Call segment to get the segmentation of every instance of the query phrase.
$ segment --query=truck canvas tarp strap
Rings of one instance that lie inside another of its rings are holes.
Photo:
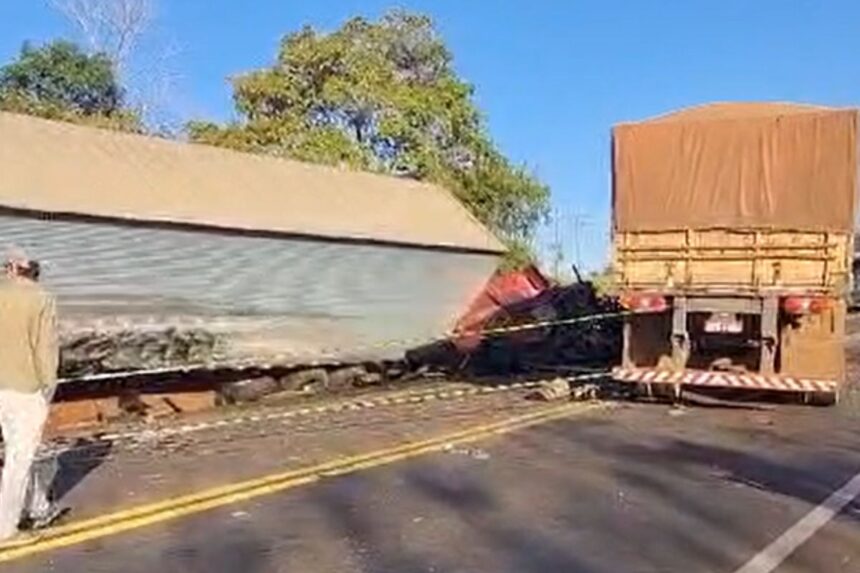
[[[852,233],[855,224],[854,209],[857,184],[857,111],[802,105],[767,103],[737,103],[701,106],[641,122],[617,125],[613,132],[613,182],[614,226],[616,231],[664,231],[670,229],[787,229]]]

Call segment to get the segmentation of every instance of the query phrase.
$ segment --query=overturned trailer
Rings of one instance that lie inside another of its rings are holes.
[[[240,365],[289,365],[343,363],[396,359],[408,348],[448,330],[494,270],[504,246],[449,193],[436,185],[136,135],[111,132],[0,112],[0,241],[21,247],[43,262],[45,284],[58,295],[63,343],[63,374],[68,380],[132,372]]]

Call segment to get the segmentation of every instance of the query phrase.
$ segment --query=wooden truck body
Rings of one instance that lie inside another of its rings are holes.
[[[615,372],[616,379],[647,385],[664,384],[678,392],[684,386],[799,392],[832,402],[844,377],[844,326],[848,295],[851,291],[857,173],[856,111],[783,104],[716,104],[687,110],[645,122],[616,126],[613,135],[613,264],[620,298],[632,314],[625,319],[623,362]]]

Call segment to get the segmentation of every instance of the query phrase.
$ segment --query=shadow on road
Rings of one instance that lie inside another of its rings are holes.
[[[385,573],[476,571],[539,573],[550,571],[570,571],[580,573],[604,573],[581,560],[576,550],[565,538],[568,532],[558,530],[556,535],[549,535],[500,506],[494,491],[494,486],[472,472],[448,472],[431,463],[413,462],[396,473],[397,488],[388,495],[384,504],[369,505],[368,500],[379,499],[379,491],[391,485],[390,472],[352,475],[315,488],[310,500],[327,522],[333,537],[347,540],[352,555],[357,556],[361,571]]]
[[[697,432],[697,412],[692,411],[685,422],[690,428],[664,432],[655,431],[645,440],[641,432],[609,431],[593,424],[579,425],[574,433],[560,424],[539,430],[574,440],[594,451],[612,456],[616,474],[629,479],[656,480],[662,476],[669,478],[682,476],[694,478],[703,474],[729,482],[804,501],[814,506],[820,503],[860,470],[860,425],[854,428],[840,427],[841,419],[827,420],[828,412],[822,410],[821,417],[797,418],[798,422],[808,426],[808,432],[796,432],[793,436],[783,435],[783,430],[776,430],[770,441],[754,444],[744,444],[744,434],[736,433],[728,441],[726,428],[720,428],[721,436],[708,437],[707,432]],[[767,430],[760,430],[758,435],[747,428],[748,436],[760,438]],[[824,421],[834,429],[829,431]],[[859,519],[854,511],[851,518]]]
[[[272,570],[271,564],[272,554],[270,546],[259,538],[251,528],[234,526],[219,530],[217,536],[207,540],[201,540],[199,532],[182,531],[185,528],[176,528],[174,535],[178,542],[163,553],[158,562],[159,570],[168,573],[259,573]]]
[[[311,500],[336,537],[345,539],[352,554],[361,565],[359,570],[369,573],[397,572],[402,573],[423,572],[446,573],[451,570],[435,561],[430,561],[413,553],[407,544],[401,542],[401,535],[397,528],[380,523],[379,516],[367,510],[363,503],[371,494],[370,490],[379,488],[367,476],[358,474],[343,479],[339,479],[315,489],[311,496]]]
[[[703,570],[731,569],[772,539],[755,515],[759,507],[777,528],[789,525],[803,506],[773,503],[773,496],[783,496],[815,506],[860,470],[860,426],[827,433],[827,428],[838,428],[841,422],[812,414],[801,422],[828,435],[827,447],[819,447],[813,433],[785,431],[795,419],[790,413],[780,419],[771,436],[734,434],[717,411],[689,411],[669,427],[666,409],[645,408],[628,416],[558,422],[513,435],[489,449],[490,453],[482,463],[467,456],[413,461],[393,471],[370,472],[337,479],[313,490],[312,502],[335,538],[347,540],[363,571],[386,572],[489,570],[518,572],[569,571],[599,573],[635,563]],[[420,512],[430,512],[417,527],[410,522]],[[845,519],[860,520],[860,512],[848,510]],[[386,490],[384,505],[379,502],[379,490]]]
[[[503,569],[491,569],[522,572],[570,571],[580,573],[598,573],[602,570],[584,562],[578,555],[581,550],[569,542],[573,531],[555,531],[551,534],[537,529],[513,513],[503,512],[495,496],[491,494],[492,482],[461,475],[452,481],[442,474],[433,475],[432,466],[414,468],[405,475],[408,487],[416,493],[440,506],[443,511],[457,514],[457,519],[466,524],[484,551],[492,554]]]
[[[92,472],[105,462],[112,452],[113,446],[112,442],[100,441],[91,441],[79,439],[69,448],[56,456],[57,470],[51,489],[54,500],[60,501],[88,476]]]

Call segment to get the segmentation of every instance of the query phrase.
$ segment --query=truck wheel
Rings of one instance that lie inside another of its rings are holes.
[[[632,388],[631,396],[635,399],[653,400],[654,398],[653,385],[645,383],[637,383],[632,385],[631,390]]]
[[[673,403],[677,401],[676,390],[674,386],[670,384],[656,383],[651,384],[647,383],[635,384],[635,398],[656,402],[668,402]]]
[[[281,378],[279,382],[280,389],[283,391],[297,391],[320,392],[326,389],[329,383],[328,374],[326,370],[322,368],[310,368],[312,369],[302,370],[288,374]]]
[[[355,367],[340,368],[329,373],[328,380],[327,389],[333,391],[338,391],[362,385],[362,381],[367,374],[366,370],[360,366],[353,366]]]
[[[805,395],[805,402],[810,405],[822,407],[831,407],[837,404],[838,400],[838,392],[812,392]]]
[[[225,383],[221,385],[219,393],[224,401],[229,404],[249,402],[256,401],[267,395],[277,391],[278,385],[274,379],[268,376]]]

